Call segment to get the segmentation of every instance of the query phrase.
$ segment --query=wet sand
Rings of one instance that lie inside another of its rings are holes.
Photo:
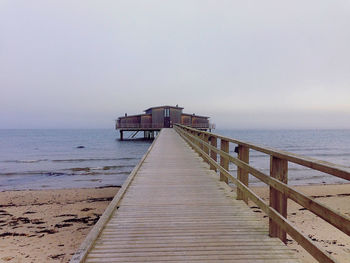
[[[0,192],[0,262],[68,262],[94,224],[117,192],[119,188],[105,188],[101,189],[77,189]],[[325,249],[341,262],[349,262],[350,254],[350,237],[303,209],[292,201],[289,201],[288,218],[295,226]],[[350,216],[350,184],[332,185],[299,186],[295,188],[308,195],[313,196],[323,203],[347,216]],[[288,246],[297,251],[304,263],[317,262],[289,237]],[[254,187],[254,191],[268,201],[268,189],[264,187]],[[267,223],[267,217],[251,202],[250,207]]]
[[[0,262],[68,262],[105,209],[116,193],[119,188],[89,189],[40,190],[34,191],[16,191],[0,192]]]

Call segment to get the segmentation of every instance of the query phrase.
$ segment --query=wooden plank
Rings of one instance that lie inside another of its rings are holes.
[[[277,158],[272,156],[270,163],[270,176],[286,184],[287,184],[288,180],[288,162],[285,160]],[[287,196],[282,193],[270,185],[270,207],[274,208],[278,212],[284,217],[287,218]],[[269,233],[271,237],[277,237],[281,239],[286,245],[287,242],[287,234],[284,230],[279,227],[279,225],[274,222],[272,218],[269,218]]]
[[[209,143],[209,135],[205,134],[202,135],[202,139],[205,143]],[[203,151],[207,154],[209,154],[209,149],[206,144],[203,144]],[[205,160],[209,165],[209,160],[205,159]]]
[[[239,145],[238,148],[238,159],[248,164],[249,162],[249,148],[245,146]],[[248,171],[245,170],[240,167],[238,167],[237,172],[237,177],[242,183],[248,187],[249,181]],[[238,187],[237,190],[237,200],[243,200],[247,205],[248,203],[248,197],[244,195],[244,194]]]
[[[222,155],[220,155],[220,164],[225,170],[229,170],[229,160],[226,156]],[[221,139],[220,146],[221,151],[228,153],[229,151],[229,142],[227,140]],[[224,182],[228,183],[228,179],[225,175],[220,172],[220,181],[224,181]]]
[[[132,240],[127,241],[123,240],[113,239],[115,240],[105,240],[97,242],[95,246],[97,248],[103,248],[112,247],[116,249],[123,248],[135,249],[142,248],[155,248],[169,247],[173,248],[185,246],[188,247],[228,247],[232,248],[236,247],[244,247],[259,246],[264,247],[266,246],[281,247],[281,242],[271,242],[271,237],[270,240],[258,239],[260,240],[253,240],[253,241],[245,239],[245,240],[241,239],[233,241],[229,240],[200,240],[193,242],[193,240],[185,239],[181,240],[172,240],[168,239],[168,241],[160,240]],[[288,246],[284,248],[289,249]]]
[[[221,262],[240,263],[291,263],[296,261],[292,259],[273,259],[269,260],[263,259],[235,259],[231,256],[229,257],[211,258],[200,258],[199,261],[196,259],[187,259],[186,262],[190,262],[213,263]],[[125,259],[120,260],[115,258],[109,259],[99,259],[93,258],[95,259],[90,259],[86,262],[91,263],[98,263],[127,262],[123,260]],[[145,259],[141,259],[138,261],[128,261],[131,262],[168,262],[166,261],[174,262],[174,260],[167,260],[163,258],[159,259],[160,258],[143,258]]]
[[[217,146],[217,138],[213,136],[210,136],[210,145],[216,148]],[[210,151],[210,157],[215,161],[217,161],[217,153],[215,151],[211,150]],[[216,173],[216,167],[211,164],[210,165],[210,169],[215,171]],[[208,148],[209,150],[209,147]]]

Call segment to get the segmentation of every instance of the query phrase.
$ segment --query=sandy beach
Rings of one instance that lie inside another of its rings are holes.
[[[104,188],[100,189],[77,189],[0,192],[0,262],[68,262],[71,257],[118,190],[118,188]],[[304,233],[309,236],[341,262],[349,262],[350,254],[350,238],[330,225],[289,200],[288,218]],[[329,185],[299,186],[295,188],[308,195],[313,196],[323,203],[350,217],[350,184],[342,185]],[[304,263],[317,262],[289,237],[288,245],[297,252]],[[268,192],[266,187],[254,187],[255,192],[268,201]],[[250,207],[267,222],[267,217],[251,202]]]
[[[340,262],[350,262],[350,237],[345,234],[322,219],[310,212],[306,210],[291,200],[288,200],[288,219],[304,234],[309,237],[333,256]],[[350,184],[342,184],[340,185],[323,185],[295,186],[293,188],[309,196],[316,198],[316,200],[350,218]],[[317,262],[300,246],[288,236],[288,246],[297,252],[302,262],[306,263]],[[253,187],[254,191],[265,200],[268,201],[269,197],[269,192],[267,187]],[[267,224],[268,220],[266,215],[250,201],[249,204],[253,211],[263,218]]]
[[[34,191],[14,191],[0,192],[0,262],[68,262],[105,209],[116,193],[119,188],[87,189],[40,190]]]

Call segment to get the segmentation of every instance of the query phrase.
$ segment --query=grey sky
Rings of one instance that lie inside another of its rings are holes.
[[[113,120],[124,112],[137,113],[151,106],[166,104],[184,106],[186,112],[209,115],[218,128],[350,128],[350,1],[203,1],[131,1],[30,1],[0,0],[0,128],[104,128],[113,127]]]

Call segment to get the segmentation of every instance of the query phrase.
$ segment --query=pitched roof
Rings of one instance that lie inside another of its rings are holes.
[[[137,114],[135,115],[129,115],[118,117],[118,119],[128,118],[137,117],[147,116],[151,116],[151,114]]]

